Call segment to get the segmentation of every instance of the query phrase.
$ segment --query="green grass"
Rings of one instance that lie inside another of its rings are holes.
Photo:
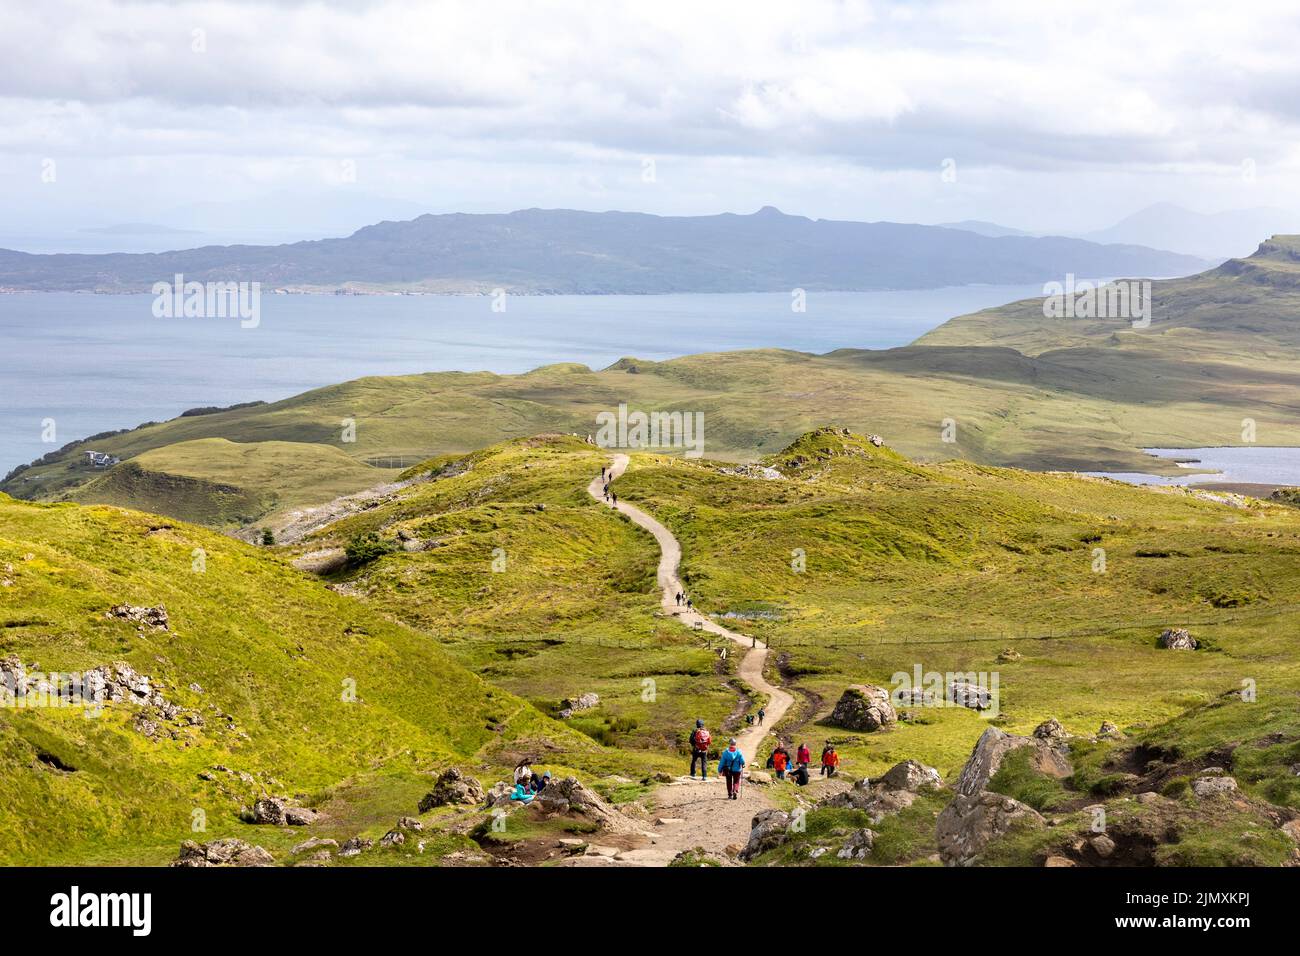
[[[233,833],[267,845],[303,837],[303,832],[241,825],[238,812],[263,790],[295,796],[308,805],[327,805],[338,792],[373,781],[389,799],[376,798],[390,827],[398,812],[412,813],[432,770],[456,763],[493,781],[520,751],[539,753],[551,767],[601,775],[636,763],[632,757],[604,753],[591,739],[549,719],[519,698],[490,685],[427,637],[333,591],[267,553],[200,528],[117,508],[27,504],[0,497],[0,568],[6,581],[0,613],[0,656],[13,655],[45,672],[76,672],[122,659],[149,676],[169,699],[202,715],[203,727],[171,725],[155,742],[132,728],[133,707],[110,705],[94,720],[71,708],[0,708],[0,863],[164,862],[191,833],[192,811],[202,809],[208,823],[204,839]],[[108,607],[120,603],[167,606],[172,628],[164,632],[105,617]],[[223,775],[211,783],[197,776],[218,763],[250,775],[249,783]],[[329,811],[337,826],[378,823],[363,815],[352,820],[346,802]],[[343,699],[348,682],[355,682],[356,701]]]

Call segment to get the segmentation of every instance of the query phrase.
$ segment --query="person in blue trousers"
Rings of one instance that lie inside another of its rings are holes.
[[[736,800],[738,796],[742,773],[746,760],[737,747],[737,741],[734,737],[729,740],[728,748],[722,752],[718,767],[718,773],[724,777],[726,782],[728,799]]]

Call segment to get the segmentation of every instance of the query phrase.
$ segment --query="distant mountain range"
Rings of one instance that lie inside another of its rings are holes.
[[[1196,272],[1211,264],[1200,257],[1131,245],[1104,245],[1076,238],[982,235],[961,229],[910,224],[814,220],[766,207],[751,215],[665,217],[636,213],[530,209],[506,214],[445,214],[366,226],[347,237],[269,246],[213,246],[164,253],[66,254],[38,255],[0,249],[0,287],[21,290],[142,292],[178,273],[197,281],[259,281],[265,288],[314,291],[482,293],[497,288],[524,293],[556,294],[816,291],[932,288],[977,283],[1037,283],[1072,273],[1082,276],[1177,276]]]
[[[1209,213],[1199,213],[1171,203],[1162,202],[1145,207],[1106,229],[1080,234],[1066,233],[1088,241],[1105,244],[1124,244],[1163,249],[1216,261],[1247,256],[1254,252],[1262,237],[1294,233],[1300,230],[1300,218],[1283,210],[1271,208],[1256,208]],[[944,228],[960,230],[989,237],[1041,235],[982,220],[966,220],[939,224]]]

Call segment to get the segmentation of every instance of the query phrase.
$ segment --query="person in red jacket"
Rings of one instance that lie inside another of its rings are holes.
[[[839,763],[839,757],[833,745],[828,743],[825,747],[822,754],[822,763],[821,772],[823,776],[830,777],[834,776]]]
[[[810,763],[811,755],[808,747],[805,742],[797,748],[796,763],[805,767]]]

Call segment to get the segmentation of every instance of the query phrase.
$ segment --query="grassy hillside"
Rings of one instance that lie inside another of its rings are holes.
[[[66,497],[79,502],[111,504],[146,511],[216,527],[244,526],[268,514],[307,506],[384,481],[396,473],[391,469],[371,467],[328,445],[273,441],[240,444],[223,438],[205,438],[176,443],[149,450],[71,490]]]
[[[1255,680],[1259,702],[1241,705],[1237,735],[1291,713],[1285,739],[1300,739],[1300,659],[1289,637],[1300,611],[1300,527],[1293,510],[1257,502],[1238,508],[1186,494],[1134,488],[1112,482],[986,468],[960,462],[923,468],[853,437],[825,431],[806,437],[768,462],[790,477],[776,482],[724,474],[713,464],[640,458],[620,482],[620,496],[648,506],[683,542],[685,579],[701,607],[740,618],[741,626],[769,640],[819,716],[826,714],[848,682],[889,683],[896,671],[999,672],[1002,698],[999,726],[1026,733],[1047,716],[1057,716],[1072,733],[1094,733],[1103,719],[1140,734]],[[850,773],[875,774],[909,755],[950,772],[957,769],[988,720],[964,709],[926,709],[888,735],[857,737],[829,728],[807,727],[799,737],[840,739]],[[1157,649],[1154,639],[1167,626],[1189,626],[1206,647],[1186,655]],[[1098,547],[1105,551],[1105,572],[1095,571]],[[802,552],[805,570],[795,571],[796,548]],[[1016,659],[998,661],[1008,647]]]
[[[0,863],[95,862],[164,862],[189,837],[195,809],[206,814],[206,838],[235,834],[278,851],[305,833],[240,823],[238,813],[262,792],[286,795],[327,810],[327,818],[311,832],[344,839],[376,823],[410,812],[430,781],[426,771],[454,763],[488,778],[522,750],[547,753],[552,766],[591,770],[629,767],[627,758],[610,759],[590,738],[563,727],[459,664],[432,639],[333,591],[268,553],[194,526],[116,508],[27,504],[0,496],[0,658],[17,657],[33,671],[69,673],[122,661],[146,676],[182,714],[169,720],[130,704],[110,704],[94,719],[78,708],[0,708]],[[123,603],[165,606],[171,621],[167,630],[108,616],[109,607]],[[344,700],[347,687],[355,686],[355,701]]]
[[[572,725],[621,749],[675,753],[694,717],[705,716],[713,726],[736,726],[735,712],[743,689],[734,679],[735,658],[724,661],[719,653],[727,641],[693,633],[660,618],[654,577],[658,553],[651,538],[586,495],[585,486],[609,459],[607,453],[569,436],[540,436],[501,444],[466,456],[447,456],[412,469],[408,476],[437,475],[404,488],[395,498],[336,523],[289,550],[293,554],[312,554],[374,533],[389,551],[371,562],[332,573],[329,580],[410,625],[439,634],[447,651],[465,666],[553,714],[562,699],[590,692],[600,695],[600,707],[574,717]]]

